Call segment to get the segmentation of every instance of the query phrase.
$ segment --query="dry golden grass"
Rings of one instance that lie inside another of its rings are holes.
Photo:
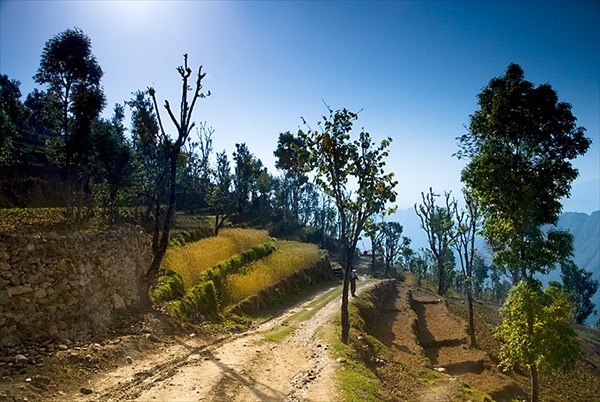
[[[270,238],[266,231],[251,229],[222,229],[216,237],[205,238],[193,243],[180,247],[168,249],[162,263],[162,267],[170,269],[179,273],[183,278],[186,289],[187,288],[194,286],[198,277],[201,272],[214,266],[220,261],[224,260],[236,254],[241,253],[256,245],[268,242]]]
[[[272,254],[260,260],[251,263],[246,269],[244,274],[235,274],[228,277],[226,285],[230,299],[229,303],[234,304],[276,283],[294,272],[310,266],[315,263],[320,259],[320,255],[318,247],[313,244],[302,243],[290,241],[279,241],[277,250]]]

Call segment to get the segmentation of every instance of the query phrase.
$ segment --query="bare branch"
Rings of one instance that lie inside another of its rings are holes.
[[[159,125],[161,133],[162,138],[165,139],[167,138],[166,135],[162,121],[162,120],[158,106],[154,88],[150,87],[149,89],[148,87],[148,92],[153,100],[154,108],[156,112],[157,118]]]

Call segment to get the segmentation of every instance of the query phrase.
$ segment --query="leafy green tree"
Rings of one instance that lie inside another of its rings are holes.
[[[0,134],[0,165],[7,165],[16,159],[13,156],[27,117],[27,111],[21,100],[20,81],[12,80],[5,74],[0,74]]]
[[[365,224],[365,236],[369,238],[371,243],[371,270],[374,274],[376,270],[376,254],[381,251],[382,243],[383,232],[382,231],[383,221],[379,222],[376,221],[376,216],[374,216],[369,218]]]
[[[490,266],[490,278],[492,285],[490,292],[490,300],[496,303],[503,304],[512,286],[510,282],[503,278],[501,274],[504,272],[502,269],[494,265]]]
[[[368,218],[385,210],[387,202],[394,202],[396,194],[394,188],[397,184],[392,173],[386,174],[384,169],[391,138],[384,139],[377,147],[372,141],[369,133],[361,131],[357,140],[351,141],[350,136],[353,124],[358,115],[345,109],[334,111],[329,108],[329,117],[323,117],[321,129],[301,133],[301,137],[305,141],[311,167],[316,170],[315,183],[329,196],[334,200],[338,218],[339,238],[343,248],[344,275],[341,314],[342,318],[342,331],[341,340],[348,343],[350,327],[348,308],[349,283],[357,244],[361,237]]]
[[[583,324],[590,315],[595,313],[594,304],[591,299],[598,290],[599,285],[598,281],[592,278],[592,273],[582,268],[580,268],[571,260],[561,261],[561,277],[564,289],[570,296],[573,304],[574,316],[575,320],[579,325]]]
[[[124,116],[124,109],[123,105],[115,104],[113,117],[109,120],[100,120],[94,131],[93,145],[95,152],[95,186],[100,196],[100,206],[104,212],[104,217],[107,223],[111,223],[116,219],[118,206],[120,202],[125,200],[128,194],[132,179],[134,166],[133,162],[133,152],[131,146],[125,138],[125,128],[123,124]]]
[[[545,225],[555,226],[562,208],[561,199],[569,195],[572,181],[577,177],[579,171],[571,165],[571,160],[586,152],[591,142],[584,134],[586,129],[576,126],[570,104],[559,101],[556,93],[549,84],[535,86],[524,78],[523,70],[517,64],[510,64],[504,76],[493,78],[478,96],[479,109],[471,116],[468,133],[459,138],[461,148],[456,156],[470,160],[461,175],[461,179],[479,202],[484,219],[483,233],[495,252],[494,259],[496,264],[504,266],[511,272],[514,284],[523,278],[531,278],[535,272],[547,273],[548,269],[572,254],[572,237],[569,233],[552,228],[545,231]]]
[[[420,220],[422,229],[426,232],[430,249],[437,265],[438,294],[441,295],[445,294],[447,283],[447,264],[449,252],[452,255],[452,244],[457,235],[454,225],[453,214],[455,207],[455,201],[450,199],[450,193],[445,193],[445,207],[436,206],[436,199],[440,195],[434,193],[431,187],[428,194],[421,193],[423,202],[420,206],[414,205],[415,211]]]
[[[159,151],[163,153],[167,174],[168,202],[164,220],[162,224],[159,240],[153,260],[147,272],[145,285],[148,289],[154,281],[159,271],[162,259],[168,247],[170,231],[173,225],[176,207],[177,162],[182,148],[189,137],[191,131],[196,124],[191,121],[196,102],[200,99],[210,95],[210,91],[206,93],[202,92],[202,81],[206,74],[202,72],[202,65],[198,70],[196,82],[193,88],[188,83],[193,70],[188,67],[188,55],[184,53],[184,65],[177,68],[182,81],[182,96],[180,104],[179,119],[174,115],[169,102],[165,101],[164,107],[176,129],[177,137],[172,139],[166,132],[160,115],[155,90],[149,87],[148,93],[152,99],[158,122],[159,128],[158,135]],[[191,102],[187,99],[191,89]]]
[[[141,200],[142,205],[146,206],[141,218],[142,224],[151,228],[152,236],[152,247],[154,254],[158,252],[160,225],[163,219],[162,214],[162,205],[166,194],[165,190],[168,170],[167,155],[162,151],[160,141],[160,129],[152,100],[146,91],[137,91],[132,99],[126,103],[132,109],[131,129],[135,168],[133,179],[134,192]]]
[[[485,281],[489,276],[489,268],[484,258],[480,254],[476,253],[473,260],[473,283],[474,297],[479,299],[483,293]]]
[[[29,137],[26,141],[31,144],[35,152],[44,154],[44,162],[50,163],[53,158],[48,154],[49,148],[45,145],[51,142],[55,132],[60,132],[60,108],[56,96],[51,93],[34,89],[27,97],[24,103],[29,112],[26,132]]]
[[[234,195],[231,189],[233,180],[230,165],[225,151],[216,154],[216,167],[213,174],[214,180],[209,198],[215,217],[214,234],[216,236],[226,220],[235,210],[235,204]]]
[[[468,191],[464,191],[465,207],[462,211],[455,207],[454,211],[455,215],[457,235],[456,240],[453,245],[459,256],[461,267],[466,283],[469,317],[469,329],[471,345],[475,347],[476,343],[473,304],[474,261],[476,251],[475,246],[475,240],[480,224],[480,213],[477,200],[472,197]]]
[[[494,336],[500,341],[500,351],[499,358],[503,367],[510,368],[517,364],[526,367],[530,374],[531,384],[531,401],[536,402],[540,401],[539,372],[544,371],[573,368],[580,353],[576,334],[570,324],[571,316],[568,296],[555,287],[550,287],[543,291],[539,281],[527,279],[522,281],[511,290],[505,303],[500,311],[502,322]]]
[[[206,123],[202,123],[197,130],[198,141],[193,142],[189,141],[184,145],[180,157],[178,167],[178,192],[177,199],[181,207],[192,211],[198,208],[204,208],[208,206],[212,171],[210,160],[212,152],[212,137],[214,130],[206,125]]]
[[[381,240],[380,245],[385,266],[385,274],[389,275],[391,267],[394,267],[401,255],[403,249],[410,245],[410,237],[402,236],[403,230],[403,226],[397,222],[383,222],[381,228]]]
[[[238,212],[244,216],[250,213],[252,201],[256,199],[258,195],[258,181],[263,167],[262,162],[251,153],[245,143],[236,144],[236,150],[233,154],[233,158],[235,165],[234,185]]]
[[[292,219],[296,222],[299,218],[299,210],[302,188],[308,182],[308,178],[306,174],[308,170],[308,154],[307,154],[304,141],[300,135],[295,136],[289,132],[279,134],[277,147],[274,153],[276,160],[276,168],[284,170],[290,191],[290,203]]]
[[[49,94],[55,99],[60,110],[60,128],[54,144],[68,179],[67,204],[67,216],[73,219],[74,199],[76,193],[83,193],[83,187],[86,183],[86,169],[93,154],[92,141],[92,126],[96,121],[104,107],[105,99],[100,83],[103,73],[91,49],[91,41],[79,28],[65,30],[47,41],[43,50],[39,67],[34,77],[36,83],[47,85]]]

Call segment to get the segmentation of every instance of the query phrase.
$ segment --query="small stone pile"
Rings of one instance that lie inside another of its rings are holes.
[[[53,234],[31,235],[0,233],[0,347],[16,345],[26,340],[49,339],[63,339],[84,340],[109,328],[115,312],[137,307],[141,301],[140,286],[143,276],[150,264],[152,256],[149,238],[138,227],[127,225],[111,231],[62,235]]]

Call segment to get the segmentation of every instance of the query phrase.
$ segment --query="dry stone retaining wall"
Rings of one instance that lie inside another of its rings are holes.
[[[138,308],[141,298],[139,287],[141,280],[151,261],[151,249],[149,239],[139,228],[128,225],[111,231],[62,235],[53,234],[23,235],[0,233],[0,346],[11,346],[25,341],[51,338],[58,339],[83,340],[109,329],[115,312]]]

